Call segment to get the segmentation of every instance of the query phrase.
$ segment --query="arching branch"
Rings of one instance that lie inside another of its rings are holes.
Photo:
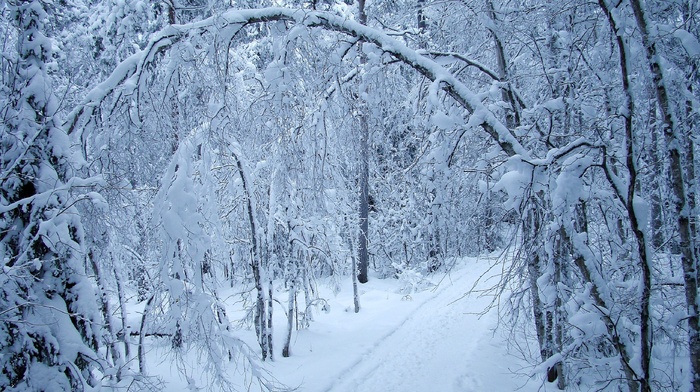
[[[170,50],[178,43],[193,35],[208,32],[231,39],[244,27],[251,24],[279,21],[285,21],[306,26],[310,28],[318,27],[348,35],[372,44],[414,69],[431,81],[439,83],[443,90],[471,114],[470,123],[481,127],[501,148],[509,156],[518,155],[529,159],[529,154],[512,133],[493,113],[484,106],[478,96],[474,93],[452,73],[431,59],[408,47],[402,42],[378,30],[328,12],[281,8],[266,8],[250,10],[231,10],[219,16],[212,17],[198,22],[181,25],[172,25],[155,34],[145,49],[133,55],[118,65],[108,79],[90,91],[83,102],[71,112],[65,125],[68,132],[73,132],[78,128],[81,121],[89,121],[95,109],[111,94],[119,89],[130,88],[140,85],[143,71],[156,62],[158,53]]]

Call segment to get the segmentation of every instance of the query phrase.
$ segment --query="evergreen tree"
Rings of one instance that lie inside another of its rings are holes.
[[[57,105],[48,71],[52,58],[52,41],[45,34],[50,16],[45,3],[39,0],[7,2],[11,20],[16,28],[17,57],[5,79],[2,100],[2,123],[0,130],[0,247],[3,269],[0,278],[0,384],[11,390],[82,390],[96,383],[93,372],[100,360],[96,352],[100,334],[96,297],[91,282],[86,278],[82,251],[83,231],[72,191],[75,187],[88,185],[86,181],[72,175],[73,162],[68,135],[59,128]]]

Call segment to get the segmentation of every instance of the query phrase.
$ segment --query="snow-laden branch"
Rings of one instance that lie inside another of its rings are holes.
[[[462,54],[455,52],[429,51],[421,50],[417,52],[422,55],[428,55],[439,58],[441,57],[452,58],[459,60],[465,63],[466,65],[477,68],[480,71],[488,76],[492,79],[498,81],[503,81],[496,71],[483,64],[479,62],[469,58]]]
[[[140,85],[143,71],[156,61],[158,53],[169,50],[177,43],[187,39],[194,34],[212,33],[217,36],[233,39],[238,31],[246,25],[276,21],[285,21],[313,28],[318,27],[348,35],[375,45],[383,51],[393,56],[437,84],[471,114],[470,124],[477,125],[484,129],[507,155],[519,155],[528,160],[530,154],[519,142],[508,128],[489,110],[482,103],[478,95],[473,92],[453,74],[433,60],[408,47],[402,42],[377,29],[363,25],[355,21],[326,12],[283,8],[264,8],[247,10],[231,10],[220,15],[189,24],[169,26],[153,36],[144,50],[133,55],[118,65],[108,78],[90,91],[83,102],[69,114],[65,127],[69,133],[76,130],[81,120],[90,118],[94,113],[94,108],[98,107],[109,95],[120,89],[131,89]]]
[[[101,177],[82,178],[76,177],[71,177],[66,183],[46,191],[37,193],[8,204],[4,204],[0,203],[0,214],[4,214],[15,209],[35,203],[38,200],[40,204],[45,204],[48,199],[54,195],[61,192],[67,192],[73,189],[81,187],[85,188],[92,187],[103,184],[103,181]],[[105,203],[103,198],[96,192],[88,192],[87,194],[79,195],[77,200],[90,200],[98,204],[104,205]]]

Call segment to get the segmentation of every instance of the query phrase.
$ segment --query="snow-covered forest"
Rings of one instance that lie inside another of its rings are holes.
[[[471,332],[488,330],[477,325],[490,319],[505,346],[495,356],[518,356],[524,383],[534,379],[534,390],[700,391],[700,331],[698,193],[700,123],[700,0],[311,0],[0,0],[0,259],[0,391],[169,390],[316,390],[285,382],[286,364],[307,345],[302,363],[320,364],[322,329],[313,329],[329,314],[353,326],[347,348],[365,334],[383,339],[401,314],[404,321],[444,337],[456,354]],[[469,312],[478,313],[461,332],[447,324]],[[335,374],[329,390],[355,390]],[[396,295],[392,307],[379,312],[373,302]],[[409,351],[415,367],[431,344]],[[455,390],[500,390],[493,386],[470,387],[465,380]],[[463,366],[459,362],[432,369],[437,384],[441,370]],[[409,347],[415,334],[394,334]],[[347,308],[335,306],[342,295]]]

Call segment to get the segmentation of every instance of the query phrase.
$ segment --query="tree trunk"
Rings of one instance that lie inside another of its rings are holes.
[[[498,74],[501,83],[506,85],[501,88],[502,100],[510,105],[506,110],[505,122],[508,129],[515,129],[521,125],[521,117],[518,103],[513,92],[509,77],[505,50],[501,39],[497,31],[491,27],[487,27],[493,38],[498,69]],[[492,22],[492,26],[497,29],[499,22],[496,13],[495,7],[492,0],[488,0],[487,4],[488,8],[488,15]]]
[[[574,264],[578,269],[582,276],[585,282],[590,282],[591,286],[590,294],[596,308],[600,311],[602,320],[605,326],[612,345],[616,351],[619,357],[621,368],[625,376],[629,392],[639,392],[639,387],[638,376],[632,366],[631,359],[633,350],[629,347],[625,345],[624,341],[620,339],[616,323],[611,317],[609,309],[613,308],[600,293],[599,286],[605,284],[605,279],[599,275],[595,267],[590,266],[586,258],[586,254],[585,250],[578,249],[577,245],[569,239],[570,235],[565,231],[563,234],[567,237],[567,241],[572,244],[572,252]],[[576,232],[588,232],[588,225],[585,204],[577,207]]]
[[[352,278],[353,290],[354,312],[359,314],[360,308],[360,304],[358,284],[358,278],[356,256],[355,258],[354,247],[351,238],[347,238],[348,245],[350,249],[350,253],[352,265]]]
[[[363,113],[360,117],[360,127],[361,137],[360,152],[361,156],[360,181],[359,216],[360,232],[359,230],[358,263],[357,280],[361,283],[367,283],[368,279],[369,254],[368,249],[369,242],[368,238],[369,234],[369,183],[369,149],[368,142],[369,134],[367,116]]]
[[[660,55],[655,41],[649,32],[646,11],[639,0],[630,0],[637,25],[641,34],[647,60],[654,85],[663,123],[663,130],[670,168],[671,188],[673,194],[672,203],[677,219],[677,226],[680,239],[679,245],[684,276],[688,329],[689,336],[688,341],[690,356],[690,377],[694,390],[700,391],[700,340],[699,321],[700,305],[698,297],[698,282],[697,261],[692,242],[692,235],[690,213],[684,176],[684,167],[681,156],[681,149],[683,145],[683,134],[680,126],[674,117],[672,106],[667,88],[667,82],[660,61]],[[647,378],[649,369],[645,370],[645,378]],[[651,390],[648,386],[642,390]]]
[[[360,309],[359,293],[358,284],[358,277],[356,271],[357,268],[355,256],[351,254],[352,263],[353,277],[352,275],[353,288],[354,313],[359,313]]]
[[[314,320],[312,308],[313,300],[310,286],[311,282],[309,278],[309,265],[304,265],[302,272],[304,295],[305,310],[303,314],[302,329],[308,327],[309,323]]]
[[[537,209],[536,205],[533,200],[526,208],[522,225],[523,229],[524,245],[528,254],[527,259],[527,264],[530,286],[530,295],[532,303],[533,313],[535,328],[539,346],[540,358],[542,362],[546,361],[550,356],[547,351],[546,346],[547,336],[546,338],[545,317],[542,302],[540,297],[538,279],[542,275],[540,255],[536,243],[538,240],[536,237],[540,230],[542,218]]]
[[[296,309],[295,305],[296,297],[296,285],[293,280],[289,288],[288,308],[287,319],[287,333],[285,338],[285,342],[282,353],[283,357],[290,357],[290,348],[294,317]]]
[[[86,256],[95,275],[97,283],[97,292],[100,298],[100,307],[107,331],[109,340],[108,345],[113,364],[117,369],[116,377],[117,383],[121,378],[121,369],[123,364],[121,360],[120,352],[116,345],[117,335],[114,330],[112,314],[110,307],[109,300],[106,290],[106,282],[96,261],[91,249]]]
[[[359,180],[360,193],[359,198],[359,223],[358,268],[358,281],[365,284],[368,280],[368,270],[369,262],[368,243],[369,231],[368,227],[369,213],[369,132],[368,117],[366,105],[362,96],[365,92],[360,90],[359,94],[361,102],[360,115],[360,157],[361,163],[360,167]],[[365,0],[358,0],[359,16],[358,21],[362,24],[366,24],[367,18],[365,11]],[[366,62],[366,57],[362,52],[362,42],[360,42],[360,66],[362,67]]]
[[[419,33],[423,33],[426,28],[426,21],[424,13],[425,0],[417,0],[417,24],[419,32]]]
[[[267,326],[266,330],[265,341],[270,361],[274,360],[273,351],[273,290],[273,280],[272,273],[273,272],[269,271],[268,287],[267,310]]]
[[[665,242],[666,235],[664,221],[663,199],[662,195],[665,190],[664,176],[662,174],[664,171],[661,154],[659,150],[659,145],[656,112],[656,105],[651,105],[649,112],[649,119],[651,138],[650,149],[652,173],[653,173],[650,198],[650,216],[651,244],[657,252],[669,247]],[[653,96],[649,98],[653,101]]]
[[[127,319],[128,314],[126,306],[126,300],[122,284],[122,279],[116,267],[114,271],[117,292],[119,303],[122,328],[118,335],[120,335],[124,345],[125,361],[128,363],[131,359],[129,336],[130,336],[130,331],[128,330]]]
[[[571,253],[571,245],[567,238],[564,227],[560,227],[558,231],[557,242],[555,246],[554,263],[554,284],[557,289],[557,294],[554,305],[555,318],[554,319],[554,327],[552,334],[553,353],[562,353],[563,349],[564,335],[565,334],[563,326],[566,321],[566,313],[563,307],[562,294],[558,284],[565,282],[566,272],[566,264]],[[557,388],[564,391],[566,384],[566,376],[564,372],[563,360],[559,360],[554,366],[557,376]]]
[[[147,316],[150,312],[155,295],[151,295],[147,301],[142,315],[141,320],[139,331],[139,341],[137,353],[139,364],[139,372],[142,376],[146,374],[146,365],[144,345],[144,340],[146,336],[146,332],[145,329]]]
[[[639,219],[640,213],[637,209],[637,189],[639,185],[636,165],[635,136],[633,125],[633,120],[635,113],[634,99],[631,88],[631,74],[628,68],[631,54],[622,36],[623,32],[618,26],[619,24],[614,14],[605,0],[599,0],[599,4],[605,13],[615,34],[619,54],[620,72],[625,100],[624,126],[626,157],[625,164],[629,180],[625,195],[622,194],[622,190],[618,189],[618,197],[624,202],[630,225],[635,237],[639,259],[639,265],[642,276],[640,299],[640,357],[641,369],[640,386],[642,391],[650,391],[652,334],[651,305],[651,273],[652,267],[645,227],[643,222]]]
[[[693,102],[687,99],[686,104],[686,116],[692,120],[688,126],[688,130],[685,136],[686,160],[686,177],[687,199],[691,218],[689,223],[690,237],[691,243],[694,250],[696,264],[700,259],[700,232],[698,228],[697,220],[700,215],[697,204],[698,190],[696,171],[696,144],[693,137],[697,135],[700,123],[694,114]],[[700,77],[698,74],[698,63],[692,63],[690,75],[688,78],[689,82],[688,89],[693,95],[700,84]],[[698,277],[697,281],[700,282],[700,272],[696,265],[696,273],[698,273]]]
[[[253,274],[254,282],[256,289],[256,300],[254,320],[255,328],[258,341],[262,351],[262,358],[264,362],[272,352],[267,351],[269,346],[267,342],[268,336],[267,325],[265,314],[265,294],[261,276],[262,262],[260,252],[257,241],[257,235],[255,219],[252,203],[252,194],[248,187],[247,174],[243,167],[240,157],[234,153],[233,156],[236,162],[243,189],[246,196],[246,204],[251,236],[251,267]]]

